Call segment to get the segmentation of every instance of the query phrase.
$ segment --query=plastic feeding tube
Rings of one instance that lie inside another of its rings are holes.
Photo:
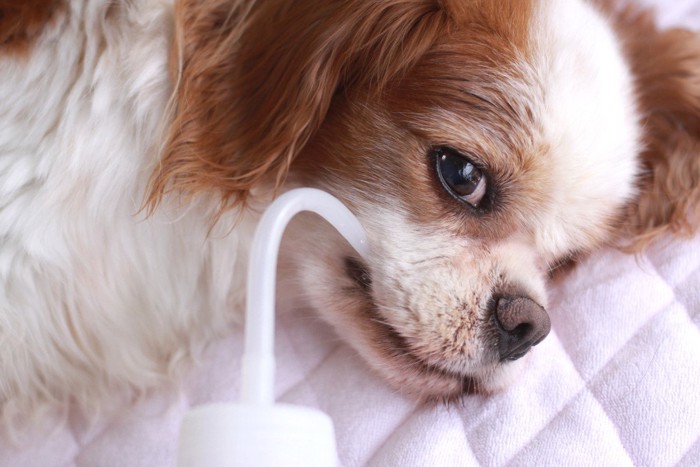
[[[274,320],[276,269],[279,248],[283,233],[290,220],[299,212],[310,211],[317,213],[329,222],[365,260],[367,256],[367,244],[364,230],[352,213],[337,199],[319,189],[301,188],[290,191],[279,197],[265,212],[257,228],[251,249],[247,283],[247,302],[245,336],[245,350],[243,365],[242,404],[268,404],[273,402],[274,370]]]
[[[241,401],[237,404],[213,404],[193,409],[185,415],[181,426],[178,459],[179,467],[268,466],[334,466],[337,461],[333,428],[330,418],[322,412],[310,408],[274,403],[274,321],[276,270],[279,249],[283,233],[290,220],[299,212],[310,211],[319,214],[341,233],[360,256],[367,259],[368,251],[365,231],[349,210],[337,199],[319,189],[301,188],[286,192],[268,207],[257,226],[250,253],[247,283],[245,339],[242,373]]]

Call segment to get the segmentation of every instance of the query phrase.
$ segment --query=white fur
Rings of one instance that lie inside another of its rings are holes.
[[[148,388],[163,382],[177,360],[185,356],[188,341],[201,343],[205,336],[223,332],[234,314],[228,310],[240,308],[245,251],[240,251],[241,239],[248,238],[251,222],[245,221],[230,235],[230,219],[225,219],[208,235],[211,210],[201,203],[182,209],[175,200],[169,200],[150,218],[141,211],[147,180],[156,162],[171,87],[166,70],[172,14],[170,2],[156,0],[125,3],[113,13],[108,0],[71,1],[70,12],[53,25],[26,61],[5,57],[0,60],[0,326],[0,400],[5,418],[20,418],[44,405],[65,407],[70,399],[90,405],[117,388]]]
[[[613,215],[620,202],[632,198],[634,187],[630,182],[637,175],[641,133],[634,95],[633,78],[623,58],[620,44],[604,20],[591,6],[582,2],[546,0],[534,20],[531,39],[537,55],[537,73],[543,92],[538,121],[542,122],[542,137],[548,149],[546,156],[551,159],[551,183],[548,197],[549,205],[539,211],[536,247],[549,258],[577,249],[586,250],[600,237],[595,231]]]

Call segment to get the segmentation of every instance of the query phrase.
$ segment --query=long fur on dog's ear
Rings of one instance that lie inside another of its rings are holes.
[[[700,35],[682,29],[658,30],[651,12],[624,5],[615,12],[618,29],[636,80],[645,144],[642,155],[642,171],[639,184],[639,196],[630,206],[622,229],[625,243],[629,240],[628,248],[638,250],[663,233],[691,234],[696,230],[700,215]]]
[[[267,182],[274,189],[284,180],[293,160],[324,120],[333,96],[347,87],[363,82],[378,90],[392,78],[408,69],[443,31],[448,18],[435,0],[386,0],[374,2],[296,2],[285,0],[252,1],[246,0],[183,0],[177,8],[176,44],[174,53],[176,92],[174,117],[160,163],[152,178],[150,204],[155,206],[166,191],[175,190],[191,195],[217,192],[224,208],[245,203],[252,188]]]

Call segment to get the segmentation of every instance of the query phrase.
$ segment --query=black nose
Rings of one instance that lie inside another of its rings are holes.
[[[494,298],[494,314],[495,326],[498,333],[498,348],[501,360],[517,360],[526,354],[530,348],[543,340],[549,332],[551,326],[550,319],[545,309],[528,297],[498,296]]]

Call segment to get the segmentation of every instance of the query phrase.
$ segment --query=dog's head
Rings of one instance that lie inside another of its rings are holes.
[[[320,223],[292,239],[302,281],[313,306],[380,372],[398,386],[421,397],[452,397],[472,388],[499,387],[507,370],[550,331],[545,285],[551,270],[625,232],[629,240],[684,223],[689,201],[698,200],[699,163],[686,153],[698,145],[698,41],[683,47],[678,39],[656,31],[648,17],[615,7],[603,14],[584,2],[568,0],[456,1],[417,0],[332,2],[265,2],[183,2],[179,15],[178,107],[163,161],[154,179],[155,198],[168,189],[219,194],[224,207],[243,205],[251,194],[285,183],[321,187],[347,203],[368,231],[372,258],[362,262],[344,242]],[[646,54],[654,54],[670,74],[661,73]],[[628,31],[645,30],[642,40]],[[686,157],[676,157],[681,145]]]

